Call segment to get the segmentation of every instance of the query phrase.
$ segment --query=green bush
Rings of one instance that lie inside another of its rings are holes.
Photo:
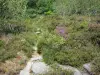
[[[68,45],[68,42],[63,44],[59,44],[58,46],[56,45],[57,46],[54,45],[50,47],[51,44],[46,45],[48,46],[45,45],[43,49],[44,50],[43,53],[44,61],[49,64],[51,64],[55,62],[65,65],[71,65],[69,66],[79,67],[86,63],[91,62],[94,58],[95,56],[96,58],[97,51],[95,47],[90,44],[90,46],[88,43],[87,47],[83,42],[82,46],[77,40],[76,42],[78,42],[77,44],[72,42],[73,43],[69,43]],[[53,43],[55,43],[54,40]],[[81,41],[83,41],[82,39]]]
[[[100,47],[100,28],[99,24],[95,23],[92,23],[92,22],[88,25],[88,29],[86,33],[85,31],[85,35],[87,39],[88,40],[92,42],[92,44],[93,44]]]
[[[93,1],[95,0],[83,0],[85,1],[81,0],[61,0],[63,1],[59,0],[56,0],[55,7],[56,7],[55,10],[56,10],[58,14],[64,15],[68,15],[69,13],[69,15],[74,14],[84,14],[95,15],[100,13],[100,9],[99,11],[100,7],[100,1],[98,0]]]
[[[36,9],[29,8],[28,10],[27,8],[26,15],[27,17],[34,18],[36,17],[38,12],[37,11]]]
[[[23,32],[27,30],[26,24],[24,22],[17,20],[1,20],[0,23],[0,33],[5,33],[6,34],[10,33],[14,33],[14,34]]]
[[[9,44],[7,44],[3,47],[4,48],[0,50],[0,61],[3,61],[16,57],[17,53],[21,51],[23,51],[24,52],[26,56],[31,57],[32,53],[33,53],[33,49],[31,45],[23,38],[20,38],[16,37],[14,38],[7,43]]]
[[[37,6],[37,4],[38,0],[28,0],[27,6],[29,7],[27,8],[36,8]]]
[[[30,9],[30,8],[34,10],[35,10],[34,14],[45,14],[47,11],[49,15],[49,11],[51,11],[52,13],[53,9],[53,4],[54,0],[36,0],[32,1],[34,0],[29,0],[27,6],[29,7],[26,9]]]
[[[59,70],[55,70],[57,71],[51,72],[44,74],[42,75],[73,75],[73,73],[69,71]]]
[[[88,34],[86,34],[88,40],[89,40],[95,45],[100,47],[100,32],[88,32]]]
[[[91,42],[89,38],[90,37],[88,31],[88,23],[87,19],[82,18],[82,20],[80,21],[76,19],[78,18],[74,17],[70,18],[71,17],[65,18],[69,21],[67,22],[66,20],[65,24],[62,18],[63,17],[55,16],[49,16],[49,15],[45,17],[44,16],[36,18],[34,21],[32,33],[28,32],[26,36],[25,34],[24,37],[31,45],[39,47],[38,48],[38,52],[43,54],[44,61],[48,64],[51,64],[56,62],[62,64],[70,65],[75,67],[79,67],[86,63],[90,62],[96,57],[99,52],[99,49],[96,48],[96,46],[94,46]],[[56,33],[55,31],[56,25],[57,27],[60,23],[67,27],[68,29],[67,39],[65,39],[61,36]]]
[[[49,11],[53,11],[53,6],[52,8],[54,0],[38,0],[37,4],[38,10],[39,8],[39,13],[43,13]]]
[[[0,47],[4,46],[4,41],[0,40]]]
[[[48,11],[43,14],[48,15],[50,15],[54,13],[52,11]]]
[[[21,1],[15,0],[0,0],[0,17],[3,18],[12,18],[21,17],[25,14],[26,8],[27,0],[19,0]]]
[[[93,60],[92,65],[92,71],[93,71],[95,75],[100,75],[100,57],[97,57]]]
[[[57,61],[58,62],[61,64],[68,65],[76,67],[79,67],[86,63],[87,63],[93,60],[93,59],[95,55],[94,56],[93,51],[79,50],[65,50],[67,51],[62,51],[58,52],[55,54],[55,58]]]
[[[98,49],[94,46],[93,45],[92,43],[85,38],[84,33],[78,32],[73,32],[75,33],[70,33],[70,38],[69,36],[67,40],[65,40],[60,36],[54,35],[56,34],[48,35],[48,36],[43,42],[41,48],[38,49],[43,50],[42,52],[43,52],[44,61],[49,64],[51,64],[55,62],[65,65],[70,65],[75,67],[79,67],[86,63],[90,62],[96,57],[98,52],[97,53]]]

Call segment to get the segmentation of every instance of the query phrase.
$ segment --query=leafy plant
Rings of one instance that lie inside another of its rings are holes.
[[[0,61],[3,61],[16,57],[18,52],[23,51],[24,52],[26,56],[31,57],[33,50],[32,46],[25,40],[17,37],[14,38],[7,43],[9,44],[7,44],[3,47],[4,48],[0,50]]]
[[[13,20],[1,20],[0,23],[0,32],[3,33],[7,34],[10,33],[16,33],[14,34],[18,33],[23,32],[27,30],[25,23],[24,24],[21,20],[20,22]]]
[[[0,3],[0,17],[3,18],[11,18],[22,17],[23,14],[24,16],[26,9],[27,0],[19,0],[21,1],[13,0],[8,0],[10,1],[6,0],[1,0]]]
[[[92,65],[92,71],[93,71],[95,75],[99,75],[100,73],[100,57],[97,57],[93,60]]]
[[[100,11],[99,12],[100,5],[100,1],[98,0],[94,0],[96,1],[92,0],[91,1],[89,0],[83,0],[85,1],[81,0],[61,0],[63,1],[59,0],[54,0],[56,1],[55,6],[55,8],[56,6],[55,11],[57,11],[57,13],[64,15],[78,14],[82,14],[95,15],[99,13]]]

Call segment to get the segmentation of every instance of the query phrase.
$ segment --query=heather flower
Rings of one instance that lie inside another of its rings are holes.
[[[68,35],[67,30],[65,26],[57,26],[56,29],[55,29],[57,34],[58,34],[66,39],[67,39],[67,33]]]

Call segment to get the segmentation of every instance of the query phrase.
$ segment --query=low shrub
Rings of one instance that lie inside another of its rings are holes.
[[[0,32],[3,33],[7,34],[10,33],[14,33],[14,34],[26,31],[26,28],[25,23],[21,22],[22,21],[18,22],[20,21],[10,20],[8,20],[4,19],[6,20],[1,20],[0,23]]]
[[[98,52],[97,53],[98,49],[94,46],[93,45],[92,43],[85,38],[84,33],[76,32],[78,33],[70,33],[70,35],[67,40],[64,40],[65,39],[60,36],[54,35],[54,34],[45,39],[44,43],[42,45],[43,54],[44,60],[46,63],[51,64],[55,62],[65,65],[71,65],[69,66],[79,67],[86,63],[90,62],[96,57]],[[62,38],[63,40],[61,40]]]
[[[90,15],[94,15],[99,14],[100,10],[99,11],[100,5],[99,6],[100,2],[99,0],[94,0],[96,1],[92,0],[91,1],[89,0],[83,0],[85,1],[79,0],[65,0],[59,1],[61,0],[55,0],[55,3],[56,1],[54,8],[55,6],[55,9],[56,13],[57,13],[64,16],[66,15],[79,14],[83,14],[88,15],[86,14]]]
[[[100,75],[100,57],[97,57],[93,60],[92,65],[92,71],[93,71],[95,75]]]
[[[87,32],[85,32],[85,35],[88,41],[89,39],[90,43],[91,41],[93,45],[98,46],[100,47],[100,25],[96,24],[92,24],[94,25],[89,25]]]
[[[26,56],[31,57],[32,53],[33,53],[33,49],[31,45],[24,39],[16,37],[14,38],[7,43],[9,44],[7,44],[3,47],[4,48],[0,50],[0,61],[3,61],[16,57],[18,52],[23,51],[24,52]]]
[[[0,40],[0,47],[3,47],[5,43],[3,42],[5,41]]]
[[[51,15],[53,16],[49,16],[49,15],[45,17],[43,16],[37,19],[33,26],[34,26],[34,31],[33,29],[32,35],[31,33],[29,37],[29,34],[25,36],[28,42],[29,41],[32,45],[36,45],[38,48],[38,52],[43,54],[44,61],[48,64],[51,64],[56,62],[64,65],[70,65],[75,67],[79,67],[86,63],[91,62],[97,55],[100,52],[98,48],[97,50],[97,47],[92,44],[90,39],[88,27],[88,23],[87,18],[85,21],[85,18],[81,18],[83,19],[80,21],[74,18],[75,16],[71,17],[73,18],[68,17],[67,20],[70,22],[68,22],[64,19],[66,22],[64,22],[62,17]],[[67,39],[66,39],[59,35],[55,32],[56,27],[60,25],[60,24],[68,29],[67,33],[68,33]],[[38,31],[38,35],[37,33]],[[41,20],[38,20],[39,19]]]
[[[68,65],[76,67],[79,67],[86,63],[87,63],[93,60],[94,56],[93,52],[92,54],[93,50],[91,53],[91,51],[81,50],[68,50],[64,51],[61,51],[56,53],[55,56],[55,61],[56,59],[58,63],[59,62],[61,64]]]

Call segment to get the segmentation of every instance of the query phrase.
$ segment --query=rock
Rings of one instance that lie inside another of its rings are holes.
[[[29,71],[25,70],[27,71],[23,70],[22,70],[19,75],[30,75]]]
[[[51,70],[51,69],[46,63],[42,62],[42,58],[43,59],[41,55],[37,55],[37,53],[35,57],[34,55],[33,58],[32,57],[30,61],[32,62],[32,70],[35,75],[42,74],[44,74]]]
[[[89,72],[91,72],[91,64],[89,63],[85,64],[82,66]]]
[[[90,74],[86,72],[82,72],[81,71],[82,75],[90,75]]]
[[[42,56],[38,56],[31,58],[30,62],[31,61],[32,62],[33,60],[33,62],[37,60],[42,60],[43,59]]]
[[[74,73],[74,75],[82,75],[80,71],[78,70],[77,69]]]
[[[30,71],[32,70],[34,72],[32,73],[36,75],[43,74],[44,74],[48,72],[49,70],[49,66],[46,66],[48,65],[43,62],[42,61],[43,57],[42,59],[42,56],[38,55],[36,55],[32,57],[29,61],[26,66],[22,71],[21,69],[20,75],[31,75]]]
[[[19,75],[30,75],[31,65],[32,67],[32,63],[33,62],[29,61],[24,69],[22,70],[21,71]]]
[[[89,63],[85,64],[83,66],[86,71],[91,75],[93,75],[91,68],[91,64]]]
[[[57,65],[64,70],[69,70],[75,73],[73,74],[75,75],[82,75],[80,71],[77,69],[73,67],[69,66],[61,65]]]
[[[44,74],[48,72],[49,70],[49,66],[48,66],[43,62],[33,62],[32,66],[32,70],[34,74],[38,75],[39,74]]]

